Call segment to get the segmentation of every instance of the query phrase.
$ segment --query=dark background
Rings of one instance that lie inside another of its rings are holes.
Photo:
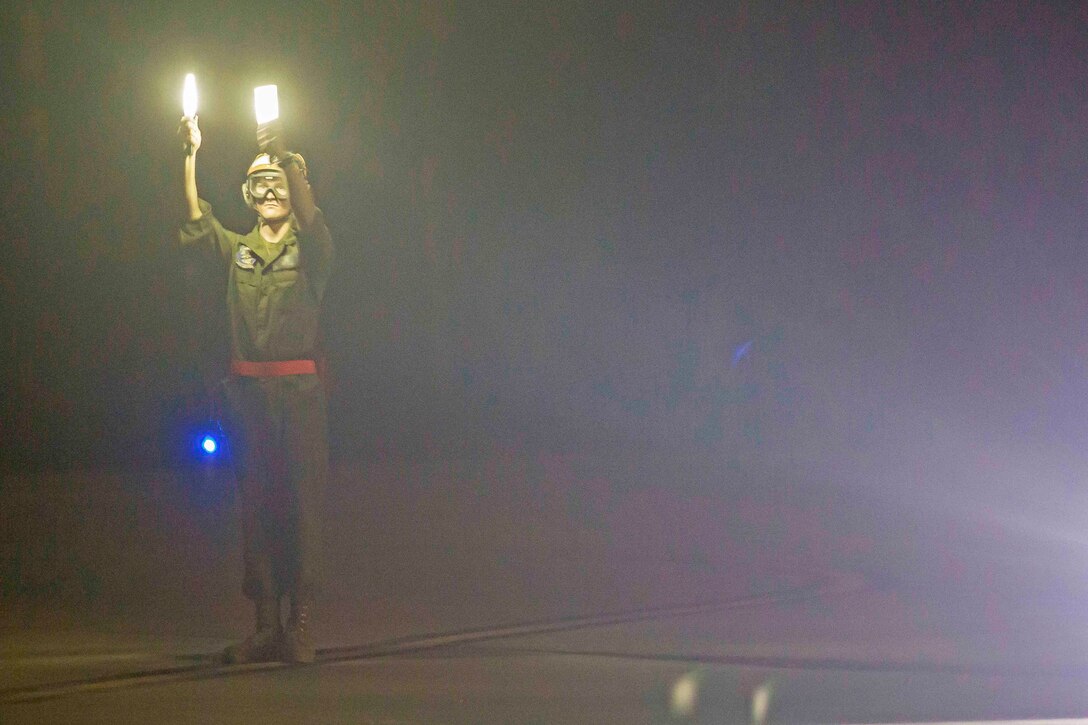
[[[725,468],[759,463],[889,486],[981,484],[985,489],[1051,495],[1074,486],[1083,463],[1087,285],[1083,248],[1088,149],[1083,5],[1019,3],[561,3],[533,2],[120,3],[5,3],[3,13],[3,259],[0,269],[1,456],[8,467],[178,464],[185,460],[188,432],[210,414],[227,355],[221,272],[175,249],[182,159],[175,135],[183,75],[194,71],[200,90],[199,188],[228,226],[244,231],[253,223],[238,190],[255,148],[252,87],[277,82],[289,144],[307,157],[315,190],[337,242],[337,266],[325,313],[334,454],[341,461],[391,447],[408,452],[471,448],[497,440],[563,447],[604,444],[707,452]]]
[[[805,722],[1083,715],[1088,555],[1086,463],[1088,103],[1088,6],[1079,3],[765,2],[41,2],[0,2],[0,674],[14,684],[131,666],[161,668],[179,652],[214,652],[247,629],[251,609],[239,590],[241,552],[229,466],[199,461],[192,439],[215,414],[218,384],[227,371],[224,271],[176,248],[183,165],[177,130],[184,74],[196,73],[200,92],[199,190],[227,226],[243,232],[255,222],[239,191],[256,146],[251,88],[276,82],[289,144],[304,155],[338,249],[324,317],[333,451],[325,536],[331,577],[319,607],[319,645],[352,645],[501,624],[750,597],[815,581],[855,587],[724,615],[576,631],[541,646],[658,656],[692,667],[700,655],[809,658],[810,672],[774,670],[776,688]],[[461,676],[440,661],[414,679],[324,667],[267,679],[277,698],[238,712],[295,713],[320,699],[326,712],[371,687],[374,707],[408,707],[422,691],[472,709],[480,692],[528,722],[533,690],[561,680],[571,703],[613,708],[612,685],[645,710],[669,680],[637,663],[640,677],[596,659],[557,662],[560,680],[540,679],[540,656],[492,660],[497,676]],[[77,717],[134,718],[238,704],[203,684],[58,701]],[[769,671],[705,665],[707,696],[731,697]],[[94,660],[94,652],[131,652],[125,634],[140,636],[145,659]]]

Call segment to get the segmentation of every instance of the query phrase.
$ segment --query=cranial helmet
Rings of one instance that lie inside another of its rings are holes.
[[[247,172],[246,182],[242,186],[243,197],[248,206],[254,208],[259,200],[264,199],[270,191],[278,200],[283,201],[289,198],[289,188],[284,170],[266,153],[256,155]],[[305,178],[306,174],[305,161],[301,155],[293,153],[292,157]]]

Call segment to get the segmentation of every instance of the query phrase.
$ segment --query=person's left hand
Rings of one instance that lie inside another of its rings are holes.
[[[268,153],[272,158],[276,160],[284,158],[288,152],[282,131],[282,127],[278,120],[274,120],[267,123],[259,125],[257,131],[257,139],[259,150],[264,153]]]

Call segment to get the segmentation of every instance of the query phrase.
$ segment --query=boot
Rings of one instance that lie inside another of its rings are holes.
[[[278,599],[265,599],[256,602],[256,631],[243,641],[227,647],[224,653],[224,661],[228,664],[239,664],[276,661],[282,635],[282,626],[280,620]]]
[[[286,630],[284,633],[281,657],[284,662],[296,664],[305,664],[314,662],[316,653],[310,628],[312,612],[312,599],[308,597],[292,597],[291,604],[291,611]]]

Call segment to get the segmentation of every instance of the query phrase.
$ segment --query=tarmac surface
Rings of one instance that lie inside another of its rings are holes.
[[[250,625],[248,604],[237,592],[240,556],[230,477],[224,468],[131,472],[77,471],[7,475],[2,486],[3,627],[0,631],[0,721],[7,723],[269,722],[443,723],[886,722],[1052,720],[1088,716],[1084,564],[1077,542],[1052,534],[1077,522],[1079,498],[1021,507],[1011,519],[994,499],[984,515],[923,505],[927,495],[873,494],[851,486],[718,469],[714,461],[627,451],[613,455],[560,452],[515,445],[468,455],[392,456],[335,467],[327,527],[329,583],[319,603],[318,662],[311,666],[260,665],[224,668],[214,655]],[[1048,536],[1022,525],[1046,520]]]

